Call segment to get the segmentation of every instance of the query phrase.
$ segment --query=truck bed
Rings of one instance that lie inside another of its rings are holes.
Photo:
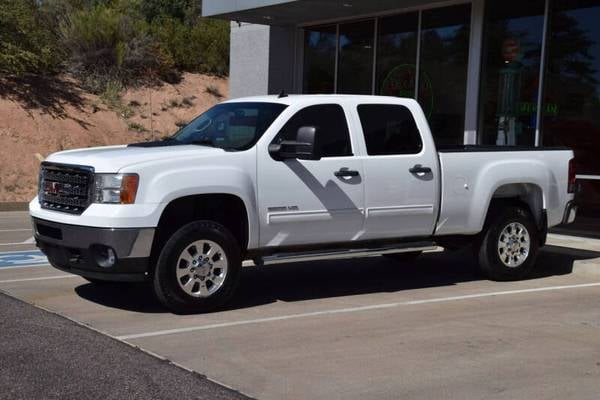
[[[573,155],[572,151],[566,148],[554,148],[511,146],[442,146],[438,151],[441,170],[441,205],[435,235],[475,234],[482,229],[486,212],[492,198],[517,197],[532,205],[531,210],[539,210],[536,220],[540,220],[543,209],[547,214],[547,221],[549,228],[562,222],[564,211],[564,205],[573,196],[568,193],[568,164]]]

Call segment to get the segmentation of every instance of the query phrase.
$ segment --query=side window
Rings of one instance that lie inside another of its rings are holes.
[[[365,138],[368,155],[375,155],[414,154],[421,152],[422,147],[422,142],[421,137],[413,117],[409,109],[401,105],[375,104],[365,104],[357,106],[357,109]]]
[[[299,111],[294,115],[290,119],[282,128],[274,141],[278,143],[284,140],[295,140],[298,129],[304,126],[314,126],[316,129],[316,137],[315,142],[316,150],[321,157],[333,157],[348,156],[352,155],[351,146],[348,127],[345,115],[342,107],[337,104],[324,104],[309,106]]]

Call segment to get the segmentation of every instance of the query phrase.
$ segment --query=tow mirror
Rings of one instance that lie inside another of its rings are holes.
[[[320,156],[315,152],[316,127],[306,126],[298,129],[295,141],[283,141],[278,144],[272,143],[268,149],[271,156],[277,160],[293,159],[314,160],[319,160]]]

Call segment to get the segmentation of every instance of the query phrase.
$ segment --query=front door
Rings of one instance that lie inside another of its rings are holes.
[[[364,158],[365,188],[365,239],[421,237],[432,235],[437,214],[437,204],[439,172],[437,155],[430,135],[421,136],[412,112],[406,106],[398,104],[358,104],[356,108],[365,141],[367,154]]]
[[[258,150],[258,197],[260,224],[260,247],[327,243],[351,241],[361,237],[364,219],[363,180],[362,161],[354,156],[346,115],[343,108],[337,104],[321,104],[306,107],[300,110],[289,119],[272,141],[276,143],[286,140],[295,140],[298,129],[303,126],[316,126],[316,150],[321,156],[321,160],[303,160],[291,159],[280,161],[274,160],[268,152],[267,146],[260,146]]]

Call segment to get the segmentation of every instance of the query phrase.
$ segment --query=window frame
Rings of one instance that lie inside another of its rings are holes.
[[[351,121],[344,105],[336,102],[329,102],[325,103],[302,104],[295,110],[293,110],[293,114],[288,118],[283,123],[278,129],[277,133],[273,137],[269,143],[269,145],[273,144],[277,144],[277,140],[283,135],[283,130],[286,126],[296,115],[305,110],[312,107],[327,106],[335,106],[340,108],[345,122],[349,146],[349,154],[338,156],[327,156],[321,155],[321,159],[338,159],[350,157],[354,157],[356,152],[356,147],[353,138]]]
[[[407,105],[395,103],[386,103],[373,102],[369,103],[358,103],[355,105],[355,109],[358,127],[359,127],[362,133],[362,138],[364,145],[364,154],[368,157],[385,157],[408,156],[413,156],[422,154],[426,146],[426,143],[418,123],[411,109]],[[416,133],[420,142],[420,149],[415,152],[406,152],[386,154],[369,154],[367,135],[366,137],[365,130],[362,122],[359,109],[360,106],[367,106],[398,107],[402,108],[409,114],[413,121]]]

